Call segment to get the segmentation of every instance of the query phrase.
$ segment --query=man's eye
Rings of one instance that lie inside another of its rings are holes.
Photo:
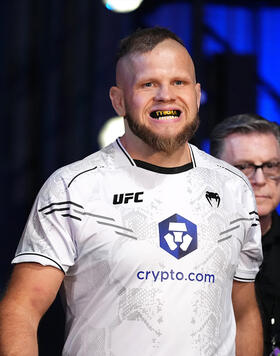
[[[183,81],[179,80],[177,80],[173,83],[177,86],[179,86],[183,84]]]
[[[273,168],[279,166],[279,163],[275,162],[267,162],[263,164],[265,165],[263,166],[266,166],[268,168]]]
[[[271,168],[275,167],[275,163],[273,162],[266,162],[265,164],[264,162],[264,167]]]
[[[152,86],[152,82],[146,82],[148,83],[144,83],[144,87],[151,87]]]
[[[239,165],[235,165],[235,167],[242,171],[243,170],[244,170],[250,167],[250,165],[248,164],[237,164]]]

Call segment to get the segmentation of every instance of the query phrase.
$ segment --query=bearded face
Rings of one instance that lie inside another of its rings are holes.
[[[189,122],[187,121],[183,128],[173,136],[167,136],[159,135],[155,132],[150,129],[140,122],[136,121],[130,113],[126,114],[125,118],[131,131],[138,137],[148,145],[156,152],[163,152],[167,154],[170,154],[177,150],[177,149],[191,139],[198,128],[200,120],[198,114]]]
[[[120,60],[117,67],[117,86],[111,88],[110,96],[114,107],[117,113],[125,118],[127,123],[126,142],[127,146],[134,147],[133,136],[137,136],[155,152],[163,152],[169,155],[186,145],[197,129],[199,124],[198,112],[200,100],[200,85],[196,83],[194,67],[191,59],[187,51],[182,45],[171,39],[167,39],[160,43],[149,52],[140,53],[136,52],[125,57]]]

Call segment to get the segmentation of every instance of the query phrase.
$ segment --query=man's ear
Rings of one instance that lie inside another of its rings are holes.
[[[110,92],[109,93],[112,105],[114,109],[119,116],[125,116],[126,113],[125,110],[124,100],[123,93],[122,89],[116,86],[114,86],[110,88]]]
[[[200,83],[196,83],[195,86],[196,95],[197,99],[197,106],[198,110],[199,110],[201,98],[201,87]]]

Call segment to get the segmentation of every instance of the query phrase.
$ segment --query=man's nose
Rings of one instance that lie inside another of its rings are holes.
[[[155,99],[159,101],[171,101],[175,99],[174,88],[173,90],[172,86],[165,84],[167,85],[162,85],[158,87],[158,89],[156,93]]]
[[[257,167],[253,175],[252,176],[251,178],[250,176],[250,181],[254,184],[258,185],[262,185],[266,183],[266,179],[263,172],[262,168],[259,167],[258,169]]]

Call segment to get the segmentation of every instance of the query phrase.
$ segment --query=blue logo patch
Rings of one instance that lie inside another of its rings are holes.
[[[159,223],[160,247],[178,259],[183,257],[197,249],[197,226],[190,221],[181,216],[175,213],[174,215],[166,219]]]

